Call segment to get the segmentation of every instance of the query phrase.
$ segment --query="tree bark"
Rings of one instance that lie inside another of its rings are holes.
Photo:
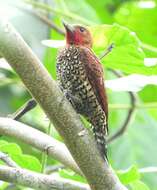
[[[6,166],[0,166],[0,179],[8,182],[12,183],[29,187],[36,189],[43,190],[64,190],[90,190],[89,186],[85,184],[77,182],[71,181],[73,180],[68,180],[50,175],[39,174],[39,173],[29,171],[25,169],[15,168],[10,167]]]

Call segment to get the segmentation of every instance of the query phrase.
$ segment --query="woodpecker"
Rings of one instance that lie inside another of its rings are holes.
[[[67,99],[70,101],[76,112],[82,115],[91,123],[96,142],[101,155],[105,159],[107,158],[107,154],[106,139],[108,131],[108,106],[106,93],[104,85],[104,75],[102,66],[99,60],[93,52],[91,48],[93,43],[91,34],[89,30],[83,26],[77,25],[70,25],[66,23],[63,23],[66,33],[66,46],[59,50],[57,58],[57,78],[61,89],[64,93]]]

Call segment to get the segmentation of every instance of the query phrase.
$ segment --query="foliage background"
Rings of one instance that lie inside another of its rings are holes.
[[[1,0],[0,16],[8,17],[27,42],[42,61],[45,66],[52,75],[53,78],[56,78],[55,60],[57,51],[56,49],[46,48],[41,44],[41,41],[48,38],[55,39],[63,39],[63,36],[51,29],[37,18],[28,12],[23,10],[29,8],[44,12],[55,23],[62,28],[61,19],[64,19],[72,23],[80,23],[90,25],[94,38],[94,51],[99,55],[103,52],[106,47],[114,41],[115,47],[109,56],[103,59],[102,62],[105,69],[105,77],[108,79],[116,78],[110,69],[116,69],[122,72],[126,76],[133,74],[144,74],[149,76],[157,74],[157,62],[152,66],[147,67],[144,63],[144,58],[157,58],[157,1],[105,0],[74,0],[24,1],[20,0],[4,2]],[[155,172],[143,173],[140,168],[157,167],[157,110],[157,89],[156,85],[145,85],[142,79],[143,75],[139,75],[139,80],[142,87],[137,93],[138,104],[136,108],[136,113],[132,116],[130,125],[124,135],[117,139],[109,145],[109,159],[112,166],[118,173],[121,180],[124,184],[128,184],[130,189],[157,190],[157,178]],[[14,112],[30,98],[30,96],[18,77],[6,64],[4,60],[0,59],[0,116],[6,116]],[[0,151],[6,152],[22,167],[37,171],[41,171],[43,158],[40,152],[14,139],[2,136],[0,138]],[[110,134],[114,133],[123,123],[127,115],[127,109],[130,104],[129,93],[122,91],[115,91],[108,88],[108,93],[110,108],[109,122]],[[49,122],[38,105],[36,108],[22,118],[22,122],[26,123],[45,132],[48,130]],[[54,173],[63,177],[81,181],[85,180],[68,169],[61,169]],[[130,90],[135,90],[137,79],[133,78],[127,81],[128,86],[133,82]],[[54,138],[62,140],[51,124],[51,129],[50,133]],[[61,166],[58,162],[48,158],[47,163],[48,166]],[[0,189],[7,189],[9,184],[5,183],[1,183]],[[14,186],[15,189],[29,189],[27,188]],[[45,3],[48,5],[39,7],[40,3]],[[118,83],[119,88],[123,85]]]

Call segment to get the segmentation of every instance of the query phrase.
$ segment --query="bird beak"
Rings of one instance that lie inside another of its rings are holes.
[[[66,30],[66,32],[74,33],[74,27],[73,26],[69,24],[64,21],[62,21],[63,24]]]

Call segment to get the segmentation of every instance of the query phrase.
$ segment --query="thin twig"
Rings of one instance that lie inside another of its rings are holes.
[[[107,50],[105,50],[103,54],[100,56],[99,57],[100,61],[102,59],[111,52],[115,45],[114,44],[113,42],[112,44],[108,46]]]
[[[15,120],[18,120],[28,112],[32,110],[32,109],[36,107],[37,103],[34,99],[32,99],[28,100],[24,105],[21,106],[23,107],[21,107],[14,113],[8,116],[9,117]]]
[[[137,99],[137,98],[136,94],[132,92],[128,92],[130,97],[130,101],[131,107],[128,112],[128,114],[121,128],[110,137],[108,138],[107,143],[111,143],[112,142],[119,137],[124,134],[126,130],[127,130],[130,123],[132,119],[136,109]],[[109,70],[114,73],[116,76],[120,77],[124,76],[119,72],[111,69]]]
[[[0,160],[1,160],[9,166],[11,167],[18,168],[20,167],[15,163],[17,162],[15,162],[10,158],[8,154],[1,152],[0,153]]]

